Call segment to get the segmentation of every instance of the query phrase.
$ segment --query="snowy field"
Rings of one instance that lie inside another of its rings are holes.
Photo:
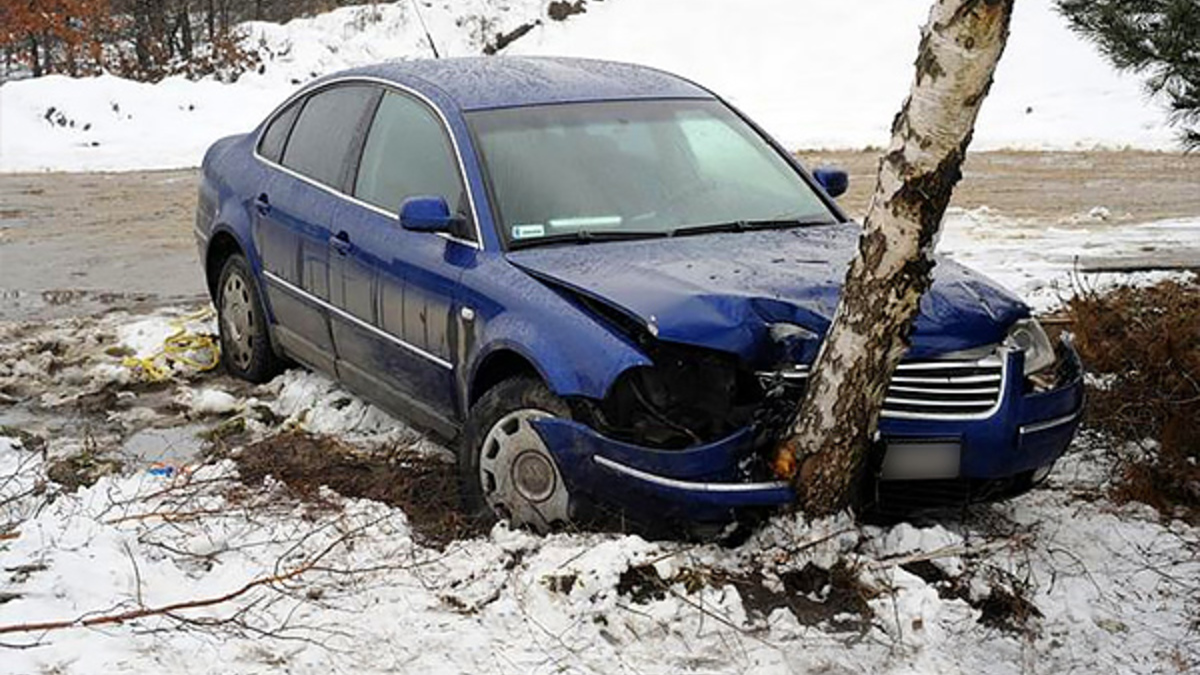
[[[0,417],[44,434],[19,440],[11,429],[0,436],[0,522],[11,524],[0,548],[0,672],[5,673],[561,673],[1183,673],[1199,667],[1200,531],[1138,505],[1116,506],[1106,498],[1111,462],[1124,450],[1091,433],[1082,434],[1044,488],[1006,504],[978,508],[938,523],[861,526],[844,516],[814,522],[779,515],[738,548],[645,540],[629,534],[578,533],[539,537],[497,526],[486,534],[437,546],[423,542],[404,510],[324,492],[319,500],[301,501],[274,482],[246,487],[230,459],[204,459],[199,433],[241,421],[242,444],[290,429],[336,434],[366,456],[408,449],[440,460],[445,452],[318,375],[293,370],[256,388],[180,366],[168,385],[148,385],[121,362],[128,355],[148,356],[180,324],[202,334],[213,325],[169,311],[0,327],[0,387],[25,399]],[[46,479],[58,460],[84,451],[94,465],[117,458],[122,469],[74,492]],[[113,401],[102,412],[93,401]]]
[[[930,3],[924,0],[818,2],[814,0],[751,0],[733,5],[719,0],[609,0],[589,2],[586,13],[552,22],[540,0],[478,0],[428,4],[423,13],[443,55],[475,55],[497,36],[529,23],[541,23],[502,53],[528,55],[564,55],[624,60],[665,68],[699,81],[726,96],[791,148],[855,148],[887,146],[889,125],[909,86],[918,33]],[[153,86],[108,76],[77,80],[60,76],[7,83],[0,87],[0,171],[85,171],[171,168],[197,166],[207,146],[220,137],[249,130],[292,91],[312,78],[344,68],[394,58],[429,57],[430,50],[408,1],[348,8],[282,25],[248,22],[246,43],[264,56],[264,72],[245,74],[235,85],[173,78]],[[1137,78],[1116,73],[1093,47],[1070,32],[1047,0],[1024,0],[1016,5],[1011,39],[976,131],[973,149],[1174,148],[1174,135],[1160,106],[1146,101]]]
[[[326,491],[302,498],[275,480],[249,484],[238,461],[255,443],[297,433],[337,438],[365,461],[386,462],[405,452],[442,467],[450,452],[319,375],[295,369],[258,388],[185,364],[165,364],[163,382],[148,382],[137,365],[176,331],[211,335],[215,325],[196,307],[171,307],[142,315],[119,310],[67,319],[0,322],[0,675],[306,673],[986,673],[1195,673],[1200,667],[1200,529],[1136,504],[1117,505],[1108,498],[1115,463],[1141,450],[1085,430],[1041,489],[1006,503],[974,508],[957,517],[888,527],[857,524],[847,515],[811,522],[793,514],[777,516],[737,548],[589,532],[539,537],[498,526],[480,535],[433,543],[412,510]],[[421,4],[443,55],[477,54],[500,33],[542,21],[504,53],[609,58],[664,67],[715,88],[794,149],[885,146],[892,117],[905,93],[928,0],[747,0],[594,0],[564,23],[547,19],[543,0],[476,0]],[[289,93],[316,76],[363,63],[430,54],[409,2],[348,8],[282,25],[247,23],[247,41],[264,57],[265,69],[230,84],[173,78],[152,86],[112,77],[25,80],[0,85],[0,172],[133,170],[196,166],[212,140],[248,130]],[[1145,100],[1137,79],[1118,74],[1051,9],[1049,0],[1018,0],[1010,44],[977,127],[974,149],[1175,149],[1162,108]],[[1023,219],[984,208],[950,210],[938,249],[1011,287],[1038,310],[1050,309],[1076,288],[1154,282],[1165,273],[1076,274],[1094,261],[1137,263],[1149,251],[1186,251],[1200,246],[1200,215],[1141,224],[1099,203],[1067,219]]]

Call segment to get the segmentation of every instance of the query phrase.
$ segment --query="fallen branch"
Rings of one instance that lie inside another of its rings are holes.
[[[285,582],[298,577],[310,571],[326,556],[333,550],[363,528],[356,528],[336,539],[314,556],[302,564],[290,570],[256,578],[234,590],[218,596],[184,601],[153,607],[142,607],[124,612],[76,619],[5,625],[0,625],[0,634],[43,632],[73,628],[119,624],[151,616],[171,615],[180,611],[223,604],[246,594],[256,588]]]
[[[155,607],[146,607],[119,613],[81,619],[5,625],[0,627],[0,634],[31,632],[40,632],[80,627],[88,627],[100,625],[118,624],[150,616],[170,614],[182,610],[211,606],[227,602],[243,595],[257,587],[272,584],[294,578],[306,572],[311,568],[311,564],[305,564],[286,573],[257,578],[247,583],[238,589],[222,595],[213,597],[186,601]]]

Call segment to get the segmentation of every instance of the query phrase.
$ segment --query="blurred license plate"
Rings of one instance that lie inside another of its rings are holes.
[[[950,441],[888,442],[884,458],[881,477],[888,480],[915,480],[957,478],[959,476],[961,447],[958,442]]]

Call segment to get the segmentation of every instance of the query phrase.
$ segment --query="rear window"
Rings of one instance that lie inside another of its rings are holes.
[[[261,138],[258,150],[263,157],[273,162],[280,162],[286,141],[301,107],[301,101],[295,101],[281,112],[269,123]]]
[[[346,182],[349,157],[359,139],[362,126],[376,99],[377,89],[368,85],[344,85],[323,90],[308,98],[298,116],[283,153],[282,165],[307,177],[341,190]]]

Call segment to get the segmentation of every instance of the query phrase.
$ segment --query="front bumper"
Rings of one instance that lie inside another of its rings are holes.
[[[788,482],[753,480],[746,468],[755,462],[755,430],[747,427],[712,443],[681,450],[660,450],[633,445],[605,437],[587,426],[570,420],[550,418],[533,423],[555,456],[570,491],[629,512],[700,522],[728,521],[738,510],[784,505],[794,501],[795,495]],[[1081,368],[1076,351],[1064,344],[1061,352],[1059,386],[1046,392],[1026,393],[1020,353],[1007,355],[1005,395],[991,415],[972,419],[880,419],[877,455],[867,461],[877,471],[888,443],[921,442],[955,443],[959,447],[958,480],[964,483],[1008,482],[1054,463],[1073,439],[1084,406]],[[878,480],[896,489],[909,481]]]

